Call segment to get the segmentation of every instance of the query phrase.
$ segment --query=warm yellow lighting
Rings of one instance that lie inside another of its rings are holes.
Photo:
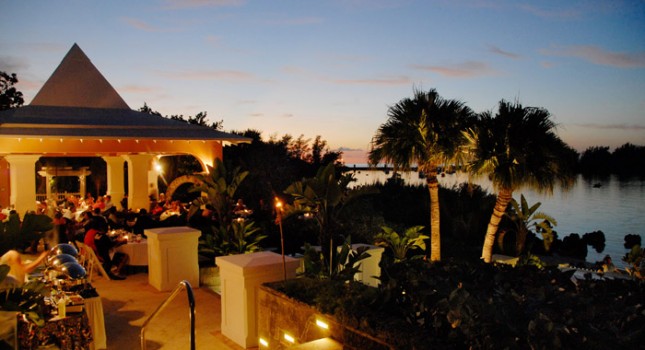
[[[261,346],[268,347],[269,345],[268,341],[263,338],[259,338],[259,343]]]
[[[329,328],[328,324],[321,320],[317,319],[316,320],[316,325],[321,328],[324,329],[329,329]]]
[[[155,170],[160,173],[164,170],[163,169],[161,165],[162,164],[156,163],[155,164]]]
[[[42,144],[43,140],[41,137],[39,140]]]
[[[137,138],[135,141],[138,145],[139,141]]]
[[[281,209],[283,204],[282,203],[276,196],[275,202],[275,206],[277,209]]]
[[[18,142],[21,142],[21,138],[18,138]]]
[[[102,143],[103,143],[103,139],[99,139],[99,142]]]
[[[80,139],[80,143],[83,143],[83,139]]]
[[[61,138],[59,139],[62,144],[63,140],[63,139]]]
[[[118,143],[121,143],[121,139],[117,139]]]
[[[284,336],[283,336],[286,341],[290,343],[295,343],[295,339],[290,335],[286,333],[284,333]]]

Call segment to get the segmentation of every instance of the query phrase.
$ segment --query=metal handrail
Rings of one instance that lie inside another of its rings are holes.
[[[182,289],[186,289],[190,310],[190,341],[191,345],[190,349],[195,350],[195,316],[195,301],[193,292],[192,288],[190,284],[187,280],[182,280],[179,284],[168,297],[147,319],[142,326],[140,335],[141,343],[141,349],[146,350],[145,334],[145,330],[150,321],[152,321],[157,315],[160,312],[167,306]]]

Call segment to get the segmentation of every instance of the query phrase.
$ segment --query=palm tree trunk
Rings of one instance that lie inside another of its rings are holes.
[[[498,193],[495,206],[488,226],[482,251],[482,255],[481,257],[486,263],[490,263],[492,260],[492,252],[496,234],[502,217],[512,197],[512,189],[502,188]]]
[[[440,225],[440,216],[439,193],[439,186],[436,171],[430,171],[426,179],[430,197],[430,218],[431,240],[431,244],[430,261],[441,261]]]

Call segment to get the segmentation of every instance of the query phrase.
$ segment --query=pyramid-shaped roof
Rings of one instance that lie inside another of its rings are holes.
[[[85,138],[90,137],[112,139],[189,140],[205,140],[236,143],[252,141],[242,136],[218,131],[206,126],[196,125],[130,109],[122,98],[92,63],[78,45],[74,44],[60,64],[29,105],[19,108],[0,111],[0,138],[7,137],[67,138],[72,137]]]
[[[72,107],[131,109],[85,54],[78,45],[74,44],[60,64],[33,99],[30,105],[35,106],[49,106]]]

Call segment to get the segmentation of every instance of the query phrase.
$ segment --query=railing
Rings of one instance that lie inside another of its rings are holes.
[[[66,192],[64,193],[52,193],[49,198],[48,198],[47,194],[37,193],[36,196],[36,200],[42,202],[47,200],[48,199],[53,198],[58,202],[62,201],[66,199],[71,195],[73,195],[80,199],[82,193],[78,192]]]
[[[190,310],[189,319],[190,317],[190,342],[191,344],[190,349],[195,350],[195,317],[194,319],[195,311],[195,303],[194,296],[192,288],[190,284],[187,280],[183,280],[173,291],[168,297],[150,316],[144,323],[142,326],[140,335],[141,343],[141,349],[146,350],[145,331],[148,324],[169,304],[182,289],[186,289]]]

